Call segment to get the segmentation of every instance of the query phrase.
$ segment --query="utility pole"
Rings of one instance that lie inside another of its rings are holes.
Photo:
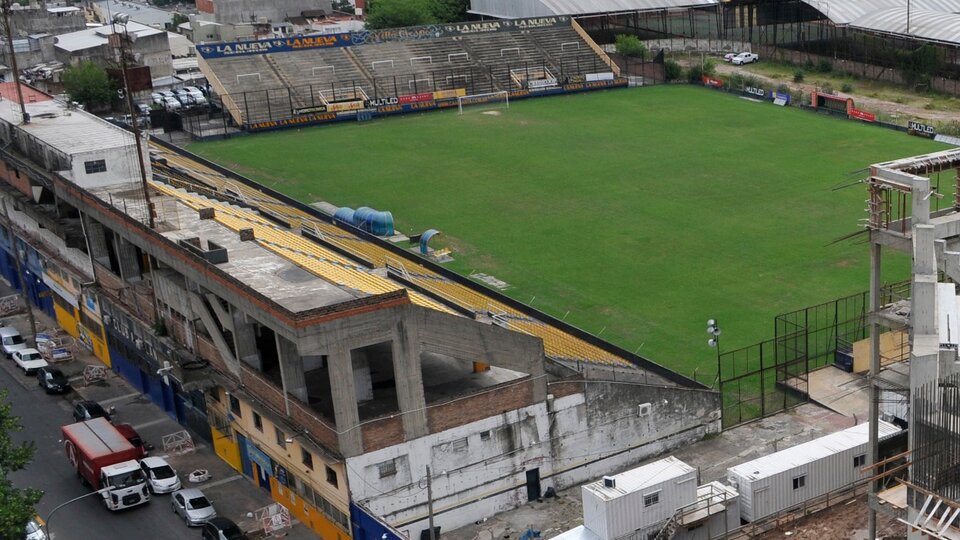
[[[32,338],[36,344],[37,329],[35,320],[29,300],[27,296],[27,286],[22,269],[19,252],[17,244],[17,237],[14,231],[13,223],[9,216],[6,203],[6,197],[0,199],[4,221],[9,230],[13,257],[15,261],[15,267],[22,290],[21,296],[28,316]]]
[[[426,466],[426,481],[428,501],[428,518],[429,536],[430,540],[437,540],[436,538],[434,524],[434,515],[432,491],[432,482],[430,466]]]
[[[142,144],[140,131],[138,110],[134,105],[132,94],[129,86],[127,70],[127,60],[125,46],[128,37],[127,26],[129,15],[117,12],[112,21],[114,33],[118,38],[123,84],[126,101],[131,119],[137,155],[142,190],[148,216],[148,223],[151,230],[155,228],[153,213],[149,197],[147,176],[143,156]],[[116,32],[117,23],[123,27],[123,34],[121,35]]]
[[[12,0],[2,0],[2,9],[9,53],[13,77],[21,111],[23,124],[29,124],[30,120],[29,114],[27,113],[23,96],[21,85],[19,79],[19,71],[14,50],[12,28],[9,19],[9,15]]]

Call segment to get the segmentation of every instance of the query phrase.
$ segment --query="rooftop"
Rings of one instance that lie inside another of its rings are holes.
[[[673,456],[665,458],[634,469],[629,470],[611,477],[615,482],[615,487],[605,487],[603,479],[583,486],[584,490],[588,490],[600,498],[607,500],[611,500],[642,489],[659,484],[667,480],[696,472],[694,468]]]
[[[757,459],[731,468],[728,470],[750,480],[765,478],[814,461],[827,456],[862,445],[867,445],[869,423],[863,423],[858,425]],[[880,420],[879,425],[879,436],[881,440],[894,435],[901,431],[899,427]]]
[[[99,47],[107,44],[110,35],[114,33],[113,25],[104,25],[61,35],[55,39],[55,46],[60,49],[71,52]],[[127,25],[127,30],[133,40],[164,33],[164,31],[131,21]],[[122,27],[117,32],[122,33]]]
[[[134,142],[132,134],[84,111],[73,109],[68,110],[64,102],[58,101],[25,85],[21,85],[26,103],[26,108],[31,117],[30,124],[19,125],[20,129],[55,148],[69,155],[80,154],[104,149],[131,146]],[[13,124],[20,124],[20,108],[0,104],[0,119]],[[17,102],[13,83],[2,83],[0,87],[0,100],[7,100]]]
[[[129,14],[132,20],[142,24],[157,28],[164,28],[166,24],[172,22],[173,12],[156,8],[139,3],[135,3],[131,1],[109,0],[100,0],[96,2],[98,8],[104,13],[116,13],[120,12]]]

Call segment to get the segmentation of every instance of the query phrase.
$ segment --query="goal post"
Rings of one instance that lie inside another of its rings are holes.
[[[498,108],[509,108],[509,91],[498,91],[487,93],[477,94],[458,97],[458,115],[464,115],[464,108],[477,105],[494,105]]]

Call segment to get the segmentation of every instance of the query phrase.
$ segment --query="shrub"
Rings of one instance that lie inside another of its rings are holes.
[[[808,59],[803,65],[803,68],[808,71],[814,71],[815,67],[815,66],[812,61]]]
[[[817,70],[822,73],[828,73],[832,71],[833,67],[829,61],[825,60],[821,60],[817,66]]]
[[[669,81],[682,79],[683,75],[683,70],[679,63],[671,59],[669,59],[664,62],[664,66],[665,78]]]
[[[796,70],[793,77],[793,82],[798,83],[800,83],[804,81],[805,77],[804,71],[802,70]]]
[[[841,91],[845,93],[851,93],[853,90],[853,86],[849,83],[844,83],[841,87]]]
[[[955,121],[957,120],[939,124],[937,128],[937,132],[942,134],[951,136],[960,137],[960,121]]]
[[[780,84],[776,89],[777,92],[785,94],[789,94],[790,93],[790,89],[787,85],[783,84]]]
[[[825,84],[820,87],[819,93],[832,95],[836,93],[835,92],[831,84]]]
[[[646,52],[646,47],[636,36],[624,34],[620,34],[615,36],[615,44],[617,53],[629,57],[643,57]]]

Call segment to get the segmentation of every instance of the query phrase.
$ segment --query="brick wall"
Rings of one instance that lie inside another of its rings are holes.
[[[196,7],[199,12],[204,13],[212,14],[215,12],[214,8],[214,4],[213,0],[196,0]]]
[[[14,172],[15,168],[11,166],[9,168],[5,161],[0,160],[0,177],[16,189],[29,197],[33,200],[33,194],[25,171],[20,171]]]
[[[571,381],[561,381],[548,384],[548,394],[553,395],[555,399],[564,397],[575,394],[584,392],[584,383],[579,380],[573,380]]]
[[[528,377],[519,381],[512,381],[499,386],[485,389],[479,394],[436,405],[431,405],[428,409],[428,423],[430,432],[435,433],[533,404],[533,383]]]
[[[404,432],[401,417],[397,417],[385,418],[363,425],[362,430],[362,441],[363,449],[366,453],[404,442]]]

